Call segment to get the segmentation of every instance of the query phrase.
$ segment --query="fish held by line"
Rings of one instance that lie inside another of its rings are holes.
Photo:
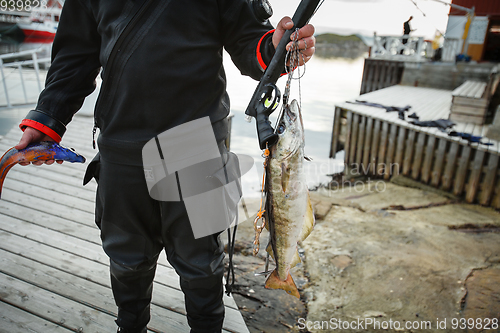
[[[275,261],[276,267],[266,280],[265,288],[281,289],[294,296],[300,298],[298,290],[290,274],[290,269],[301,262],[297,247],[298,243],[306,239],[313,229],[315,221],[306,181],[306,176],[303,171],[304,155],[304,130],[300,107],[295,99],[285,108],[276,130],[279,137],[277,144],[271,148],[271,153],[266,172],[267,178],[267,197],[266,206],[267,220],[266,225],[270,233],[270,239],[267,251]]]

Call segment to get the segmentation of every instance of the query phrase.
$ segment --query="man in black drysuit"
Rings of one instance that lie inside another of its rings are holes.
[[[168,260],[180,276],[180,284],[184,293],[188,321],[192,332],[221,332],[225,310],[222,302],[223,246],[217,234],[194,239],[183,202],[162,202],[154,200],[149,196],[142,164],[141,151],[146,142],[160,133],[187,122],[209,116],[220,150],[228,133],[229,98],[226,92],[226,81],[222,61],[224,47],[242,73],[259,80],[285,30],[294,26],[290,18],[282,18],[275,31],[266,18],[254,11],[254,0],[66,0],[53,46],[51,66],[47,76],[45,89],[41,93],[35,110],[30,111],[19,127],[25,131],[16,149],[21,149],[31,142],[46,140],[60,141],[68,124],[87,96],[95,89],[95,79],[102,67],[103,83],[95,110],[95,129],[101,130],[98,139],[99,153],[88,167],[86,178],[94,177],[98,183],[96,199],[96,224],[100,227],[103,247],[110,259],[112,289],[118,308],[118,332],[146,332],[156,263],[159,253],[165,248]],[[314,53],[314,27],[308,25],[299,31],[299,46],[306,62]]]

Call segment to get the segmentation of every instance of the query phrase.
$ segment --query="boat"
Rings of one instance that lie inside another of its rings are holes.
[[[3,27],[1,35],[5,36],[12,31],[16,31],[20,30],[25,36],[24,42],[30,42],[34,41],[39,42],[52,42],[55,36],[62,8],[63,2],[60,0],[56,1],[51,1],[50,6],[32,8],[29,12],[23,11],[0,11],[0,23],[2,23]]]

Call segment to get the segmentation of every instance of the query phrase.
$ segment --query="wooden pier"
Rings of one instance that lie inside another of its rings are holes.
[[[95,333],[116,332],[116,308],[111,291],[108,265],[109,260],[101,248],[99,231],[94,222],[94,201],[96,185],[94,181],[83,188],[82,181],[85,168],[97,151],[91,149],[93,118],[77,116],[70,125],[61,144],[74,148],[87,157],[86,165],[66,163],[48,166],[15,166],[9,173],[4,185],[0,202],[0,332],[18,333],[29,332],[90,332]],[[160,258],[153,289],[152,317],[148,327],[149,332],[189,332],[184,305],[184,297],[179,285],[179,280],[174,270],[168,263],[163,252]],[[226,315],[223,332],[249,332],[235,302],[231,297],[224,296]],[[5,151],[18,142],[21,132],[15,128],[0,140],[0,151]]]
[[[408,122],[413,119],[400,120],[397,112],[386,112],[385,109],[346,102],[336,105],[333,128],[331,158],[339,150],[342,119],[346,122],[344,149],[345,153],[345,162],[347,169],[371,176],[388,179],[394,175],[401,174],[464,198],[469,203],[475,203],[500,209],[500,142],[483,138],[483,142],[493,144],[487,145],[472,143],[457,137],[450,136],[436,128],[415,126]],[[443,119],[448,119],[452,98],[452,90],[444,90],[396,85],[360,96],[359,100],[390,106],[404,107],[409,104],[411,108],[406,116],[414,112],[419,116],[421,121]],[[485,127],[473,124],[457,123],[452,130],[482,136],[486,133]]]

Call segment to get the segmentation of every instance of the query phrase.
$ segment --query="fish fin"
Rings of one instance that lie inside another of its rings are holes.
[[[281,166],[281,181],[282,191],[285,192],[288,186],[290,175],[290,170],[286,163],[282,161]]]
[[[305,217],[305,220],[302,226],[302,230],[300,235],[299,238],[300,241],[304,241],[309,235],[312,231],[314,227],[315,223],[315,219],[313,209],[310,198],[309,194],[308,192],[307,201],[307,205]]]
[[[270,255],[273,260],[274,260],[274,255],[272,247],[271,242],[269,242],[266,248],[266,252]]]
[[[290,265],[291,268],[296,266],[297,264],[301,263],[300,254],[299,256],[298,249],[295,253]]]
[[[276,270],[275,269],[267,279],[266,281],[265,288],[270,289],[281,289],[287,292],[287,293],[300,299],[300,295],[296,286],[290,274],[288,274],[287,278],[284,282],[279,278]]]

